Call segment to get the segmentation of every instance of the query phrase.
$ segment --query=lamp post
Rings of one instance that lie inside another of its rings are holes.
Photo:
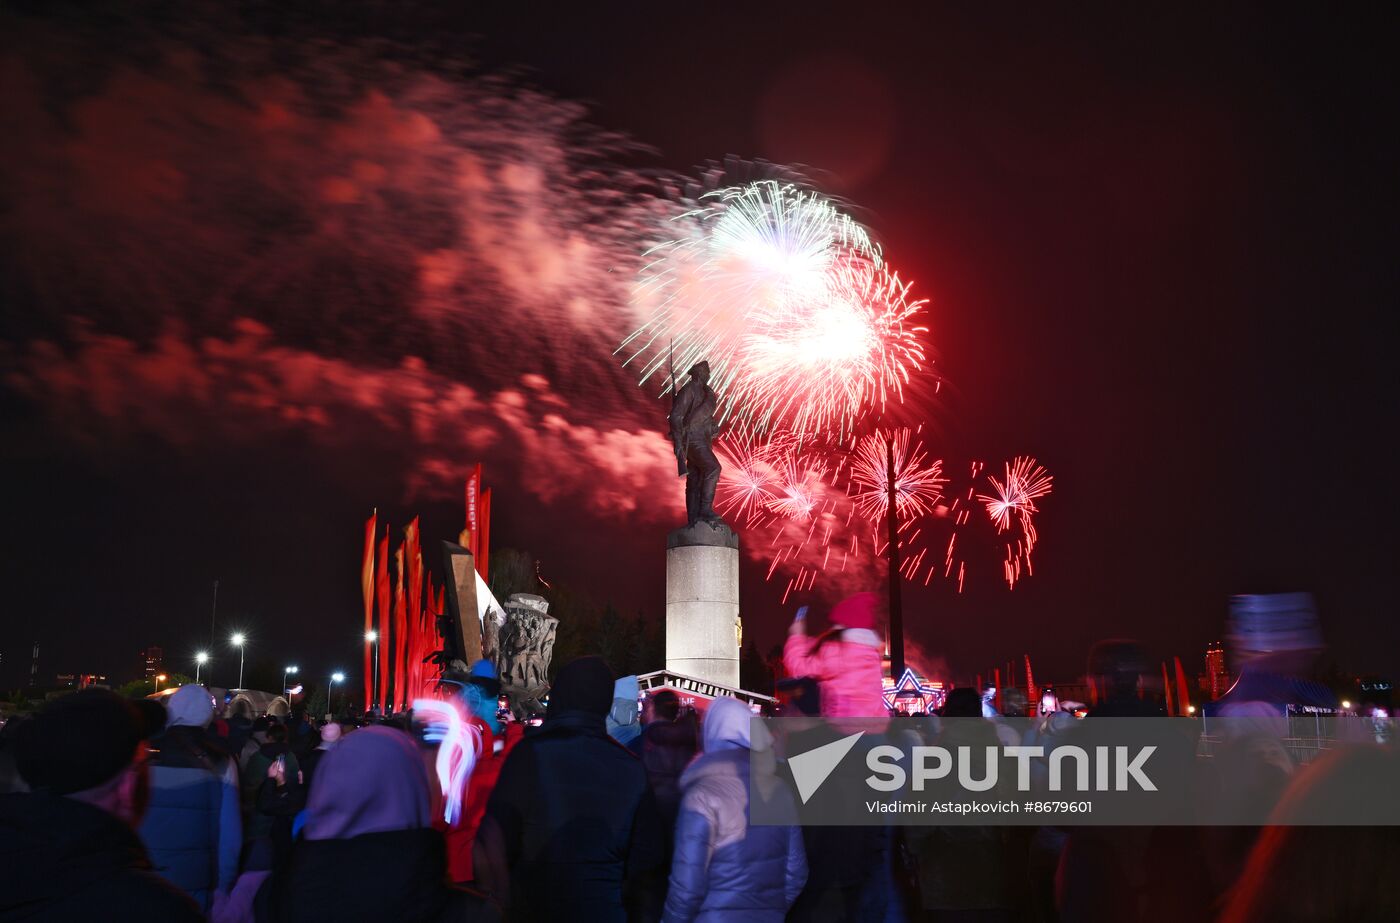
[[[372,645],[371,667],[372,673],[372,698],[374,702],[378,703],[379,693],[378,654],[378,647],[379,635],[377,631],[372,630],[365,633],[365,638],[366,642]]]
[[[240,653],[240,665],[238,685],[239,690],[243,688],[244,652],[246,638],[242,632],[233,634],[230,640],[233,645],[239,649]]]
[[[330,677],[330,683],[328,688],[327,707],[327,713],[333,715],[334,711],[332,704],[334,685],[339,682],[343,682],[345,677],[342,672],[335,672]]]
[[[289,674],[293,675],[299,673],[299,668],[295,665],[284,667],[284,674],[283,693],[284,699],[288,694],[288,685],[287,678]]]
[[[196,684],[200,684],[200,672],[202,667],[208,660],[208,653],[201,651],[195,655],[196,667]]]
[[[154,676],[155,682],[155,693],[159,693],[159,686],[161,682],[167,679],[167,676],[164,674],[158,674]]]

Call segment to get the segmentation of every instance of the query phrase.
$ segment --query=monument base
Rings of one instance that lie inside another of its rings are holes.
[[[726,525],[713,526],[702,522],[667,534],[666,594],[666,670],[730,688],[739,687],[740,620],[739,615],[739,537]]]

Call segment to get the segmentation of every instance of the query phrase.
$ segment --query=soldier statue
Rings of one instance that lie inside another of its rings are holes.
[[[687,382],[675,392],[669,418],[669,426],[678,468],[678,476],[686,476],[686,501],[688,525],[693,526],[702,521],[713,527],[724,527],[725,523],[713,508],[716,486],[722,468],[712,449],[712,440],[719,430],[715,417],[718,401],[715,391],[709,387],[710,368],[707,362],[701,360],[689,369]]]

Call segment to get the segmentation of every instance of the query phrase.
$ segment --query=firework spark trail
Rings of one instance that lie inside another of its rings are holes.
[[[768,546],[767,578],[796,573],[789,592],[811,589],[822,574],[844,572],[854,562],[870,563],[889,553],[882,520],[887,506],[885,434],[879,433],[860,442],[854,452],[839,455],[823,454],[790,438],[764,442],[730,436],[721,441],[721,457],[732,476],[721,480],[720,509],[738,518]],[[989,476],[993,493],[979,497],[975,485],[967,490],[973,499],[965,504],[961,484],[951,502],[943,502],[946,483],[940,462],[931,462],[911,431],[891,432],[896,454],[898,533],[903,559],[900,573],[913,582],[921,572],[926,586],[936,578],[958,580],[959,592],[966,582],[968,551],[981,546],[981,540],[960,534],[971,525],[972,502],[989,510],[986,521],[994,534],[1007,534],[1006,540],[997,543],[1003,579],[1011,588],[1033,572],[1031,556],[1037,544],[1036,501],[1048,494],[1053,480],[1033,459],[1018,458],[1004,466],[1007,476]],[[926,543],[944,541],[942,562],[931,561]],[[979,461],[965,470],[977,476],[986,470]],[[868,546],[861,549],[860,534],[867,529]],[[1004,511],[1006,526],[1000,530],[997,514]],[[948,532],[935,527],[941,522],[948,523]]]
[[[977,499],[985,504],[989,515],[997,526],[999,532],[1004,532],[1010,527],[1013,515],[1025,517],[1038,511],[1033,501],[1051,493],[1053,478],[1032,458],[1020,456],[1005,465],[1005,481],[1000,481],[993,475],[987,476],[995,495],[977,495]]]
[[[916,443],[910,430],[901,428],[893,435],[896,516],[903,519],[929,515],[942,496],[942,489],[948,480],[942,476],[942,460],[927,461],[927,454],[921,443]],[[880,522],[888,515],[889,497],[889,478],[887,453],[891,440],[889,433],[877,432],[859,442],[851,466],[851,481],[855,491],[854,499],[860,514],[870,521]]]
[[[808,468],[800,464],[796,458],[790,457],[785,461],[779,485],[768,505],[769,511],[790,519],[806,522],[811,518],[821,498],[822,486],[822,472],[818,469]]]
[[[838,284],[822,296],[808,299],[761,302],[751,311],[748,328],[736,351],[736,403],[747,410],[737,422],[756,433],[780,430],[803,439],[829,433],[843,439],[867,410],[883,411],[890,399],[901,400],[912,371],[921,368],[925,355],[917,337],[928,329],[913,323],[926,302],[909,298],[910,286],[888,270],[864,260],[843,260],[838,263]]]
[[[830,270],[839,253],[848,252],[879,263],[880,255],[867,232],[825,198],[789,183],[768,180],[706,192],[695,206],[674,217],[667,228],[674,236],[647,251],[634,299],[650,317],[621,343],[617,352],[628,351],[627,364],[639,359],[643,384],[667,363],[672,343],[681,369],[705,358],[711,362],[713,385],[722,393],[731,387],[733,371],[727,358],[742,337],[750,309],[756,304],[823,297],[830,284]]]
[[[769,505],[775,498],[773,487],[775,477],[771,462],[773,455],[771,448],[756,445],[750,440],[738,437],[721,439],[715,446],[726,476],[719,481],[716,506],[721,515],[732,515],[739,520],[753,525],[767,512]]]
[[[751,434],[787,433],[802,438],[833,433],[844,438],[863,414],[902,396],[904,387],[925,360],[919,337],[927,330],[915,323],[926,302],[910,297],[910,286],[889,269],[867,231],[823,196],[788,183],[767,180],[710,192],[672,222],[673,238],[649,250],[632,301],[646,319],[614,352],[627,354],[623,365],[636,363],[643,384],[673,360],[682,370],[705,358],[710,363],[713,385],[721,397],[720,418]]]
[[[1033,517],[1039,510],[1035,502],[1052,491],[1053,477],[1032,458],[1019,456],[1005,465],[1005,479],[999,481],[994,475],[987,475],[994,492],[990,495],[979,494],[977,498],[985,504],[988,514],[1000,534],[1018,526],[1022,537],[1013,543],[1007,540],[1003,574],[1009,588],[1013,588],[1022,575],[1023,566],[1027,576],[1032,575],[1031,556],[1038,538]]]
[[[1051,478],[1029,458],[1007,464],[1005,480],[990,476],[993,495],[978,495],[976,485],[986,465],[972,461],[967,494],[945,503],[943,463],[929,458],[916,433],[906,429],[854,439],[855,424],[899,399],[925,360],[918,323],[924,304],[888,265],[867,232],[827,198],[791,183],[767,180],[719,188],[693,199],[669,223],[665,241],[649,249],[632,298],[641,324],[616,350],[645,383],[672,362],[681,370],[704,358],[723,402],[718,414],[728,430],[719,447],[726,472],[716,507],[762,535],[771,555],[767,576],[789,575],[783,596],[808,589],[832,566],[832,548],[840,542],[841,566],[877,559],[889,550],[879,527],[890,506],[887,450],[895,455],[894,503],[905,578],[957,577],[959,593],[965,585],[967,542],[956,542],[980,500],[997,532],[1018,531],[1005,545],[1004,571],[1010,586],[1030,571],[1028,558],[1035,545],[1035,501],[1049,492]],[[929,563],[922,522],[932,516],[947,517],[951,530],[942,567]],[[863,555],[857,535],[871,528]]]

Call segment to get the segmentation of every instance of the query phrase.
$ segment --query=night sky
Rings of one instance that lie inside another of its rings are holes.
[[[419,512],[427,541],[454,538],[462,525],[460,482],[478,460],[495,491],[492,546],[530,549],[551,581],[661,619],[665,531],[674,524],[681,486],[670,477],[663,402],[636,387],[609,352],[631,326],[625,295],[650,182],[732,157],[797,165],[822,189],[844,198],[930,303],[928,344],[944,387],[924,405],[926,443],[951,464],[1035,455],[1056,477],[1039,517],[1034,576],[1006,590],[991,546],[961,596],[947,582],[905,591],[912,660],[959,679],[1030,652],[1040,680],[1077,677],[1093,640],[1128,635],[1199,670],[1205,643],[1221,635],[1230,593],[1308,590],[1317,595],[1332,658],[1347,671],[1395,674],[1400,660],[1394,589],[1396,479],[1388,469],[1397,393],[1390,318],[1398,303],[1394,31],[1371,10],[1065,8],[998,17],[950,7],[911,20],[897,5],[817,11],[810,5],[608,5],[609,13],[526,4],[292,4],[251,4],[241,16],[214,6],[32,4],[0,17],[0,435],[4,512],[0,686],[23,684],[33,641],[42,643],[41,678],[78,670],[132,676],[142,647],[162,644],[172,667],[208,642],[212,581],[219,580],[219,635],[247,630],[252,658],[322,670],[359,667],[361,525],[374,507],[397,527]],[[792,614],[757,554],[743,569],[745,626],[767,650]],[[213,678],[231,685],[235,660],[223,650]]]

